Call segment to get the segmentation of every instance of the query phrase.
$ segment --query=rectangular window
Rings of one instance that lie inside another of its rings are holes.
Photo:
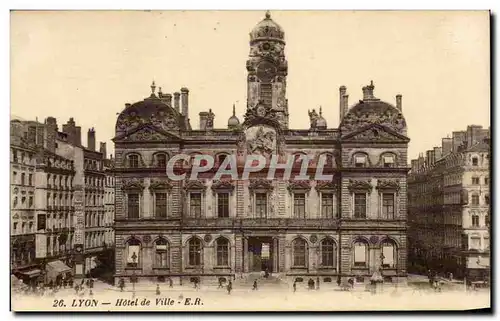
[[[481,184],[479,182],[479,177],[472,177],[472,183],[473,185],[477,185]]]
[[[166,218],[167,216],[167,194],[165,193],[156,193],[155,196],[155,216],[159,218]]]
[[[472,205],[479,205],[479,195],[475,194],[473,196],[472,194],[472,199],[471,201]]]
[[[217,196],[217,209],[218,217],[221,218],[225,218],[229,217],[229,193],[218,193]]]
[[[128,198],[127,202],[128,208],[128,218],[139,218],[139,194],[128,194]]]
[[[366,201],[366,193],[357,193],[355,194],[354,195],[354,217],[357,218],[366,218],[366,209],[367,205]]]
[[[366,265],[366,245],[364,244],[356,244],[354,247],[354,266],[359,267],[365,267]]]
[[[479,227],[479,216],[475,215],[473,215],[472,218],[472,226],[475,227]]]
[[[390,245],[383,245],[382,249],[383,257],[383,266],[386,267],[390,268],[394,267],[394,246]]]
[[[355,167],[365,167],[366,159],[366,157],[364,156],[356,156],[355,159]]]
[[[156,267],[161,268],[168,268],[168,257],[167,244],[157,244],[156,247]]]
[[[487,177],[484,178],[484,183],[485,185],[489,185],[489,178]]]
[[[202,215],[201,208],[201,193],[190,193],[190,213],[191,217],[197,218],[201,218],[201,213]]]
[[[384,156],[383,160],[384,162],[384,167],[388,168],[393,167],[394,164],[394,160],[393,156]]]
[[[385,193],[383,194],[382,195],[382,218],[387,219],[394,219],[394,194],[390,193]]]
[[[321,198],[322,214],[323,218],[333,218],[333,194],[329,193],[322,193]]]
[[[258,193],[255,195],[256,215],[257,217],[262,218],[266,218],[267,214],[267,194],[265,193]]]
[[[140,252],[140,245],[128,245],[128,251],[127,266],[130,267],[138,267],[138,263]]]
[[[305,218],[305,194],[303,193],[294,193],[294,217],[297,218]]]

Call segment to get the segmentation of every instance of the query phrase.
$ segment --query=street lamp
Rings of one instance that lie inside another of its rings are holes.
[[[132,282],[133,290],[133,298],[135,298],[135,288],[136,276],[135,271],[137,258],[138,258],[135,252],[133,252],[132,259],[133,264],[134,268],[132,272],[133,272]]]

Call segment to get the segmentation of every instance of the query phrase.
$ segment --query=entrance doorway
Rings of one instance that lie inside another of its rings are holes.
[[[273,240],[271,237],[250,237],[248,240],[248,266],[250,272],[259,272],[264,271],[273,272],[273,259],[274,255]]]

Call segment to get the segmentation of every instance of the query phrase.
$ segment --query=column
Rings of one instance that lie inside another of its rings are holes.
[[[278,271],[278,257],[279,253],[278,252],[278,240],[277,238],[273,238],[273,266],[272,271],[273,273],[277,273]]]
[[[243,251],[242,260],[243,260],[242,264],[243,268],[243,272],[246,273],[248,272],[248,239],[247,237],[243,237]]]

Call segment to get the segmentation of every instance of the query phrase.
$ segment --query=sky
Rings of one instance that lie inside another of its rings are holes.
[[[172,93],[185,86],[190,89],[189,97],[191,126],[196,129],[199,125],[199,112],[211,109],[215,114],[215,127],[225,128],[235,103],[237,116],[242,120],[246,109],[246,62],[249,52],[249,32],[266,15],[263,11],[45,11],[25,11],[11,13],[11,115],[25,119],[56,117],[60,128],[71,116],[82,129],[82,143],[86,145],[88,128],[95,127],[97,141],[107,141],[108,153],[113,152],[112,141],[117,115],[124,109],[125,103],[134,103],[149,96],[152,80],[166,93]],[[441,138],[474,124],[490,127],[490,77],[489,16],[485,11],[272,11],[271,16],[285,31],[285,52],[288,62],[287,94],[290,114],[290,128],[309,128],[308,110],[321,106],[329,128],[337,128],[339,123],[339,86],[346,85],[350,107],[363,97],[361,88],[374,80],[376,98],[395,104],[396,94],[402,94],[403,113],[408,126],[409,146],[409,160],[433,147],[441,145]]]

